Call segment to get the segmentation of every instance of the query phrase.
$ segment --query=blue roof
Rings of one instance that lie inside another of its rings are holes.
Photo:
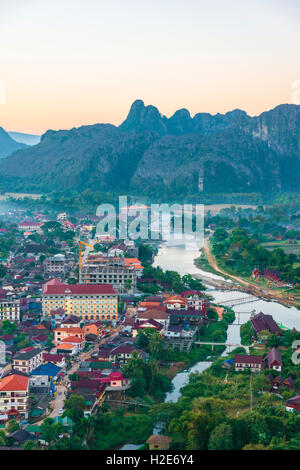
[[[62,367],[55,366],[57,365],[51,363],[47,363],[38,367],[32,371],[31,375],[48,375],[49,378],[53,378],[54,377],[60,372],[61,368]]]
[[[229,359],[225,360],[222,364],[234,365],[234,360],[232,359]]]

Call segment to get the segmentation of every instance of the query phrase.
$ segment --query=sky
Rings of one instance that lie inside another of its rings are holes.
[[[48,129],[64,129],[102,122],[118,125],[125,119],[133,100],[138,99],[158,107],[159,111],[168,117],[181,108],[188,108],[192,116],[198,112],[223,113],[236,108],[244,109],[251,115],[256,115],[279,104],[294,102],[293,87],[300,86],[300,0],[41,0],[0,0],[0,124],[5,130],[42,134]]]

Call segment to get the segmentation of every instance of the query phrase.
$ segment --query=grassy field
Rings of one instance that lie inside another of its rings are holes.
[[[262,243],[262,246],[269,250],[273,250],[277,248],[281,248],[287,255],[290,254],[295,254],[299,256],[300,256],[300,241],[294,244],[283,240],[284,241],[276,242],[270,242]]]

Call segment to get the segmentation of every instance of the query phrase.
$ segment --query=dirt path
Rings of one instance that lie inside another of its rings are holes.
[[[274,292],[274,289],[269,289],[259,286],[259,287],[250,281],[246,281],[237,276],[232,275],[221,269],[217,264],[215,259],[210,250],[209,245],[209,239],[205,239],[203,248],[207,258],[208,262],[213,269],[217,272],[230,278],[234,280],[240,284],[246,286],[251,289],[253,295],[260,297],[265,297],[276,300],[285,305],[296,306],[296,302],[287,299],[280,293]]]

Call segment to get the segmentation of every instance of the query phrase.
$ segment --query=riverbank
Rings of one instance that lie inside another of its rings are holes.
[[[197,262],[194,260],[196,266],[204,271],[207,269],[207,272],[224,277],[224,280],[220,279],[218,280],[210,278],[210,285],[222,289],[231,290],[236,289],[265,300],[274,301],[288,307],[295,307],[300,309],[299,301],[287,298],[287,294],[284,289],[266,287],[261,283],[255,282],[252,280],[231,274],[219,267],[216,260],[211,251],[208,238],[204,241],[203,252],[203,262],[200,258],[196,258]],[[194,277],[207,282],[206,276],[201,273],[194,274]]]

